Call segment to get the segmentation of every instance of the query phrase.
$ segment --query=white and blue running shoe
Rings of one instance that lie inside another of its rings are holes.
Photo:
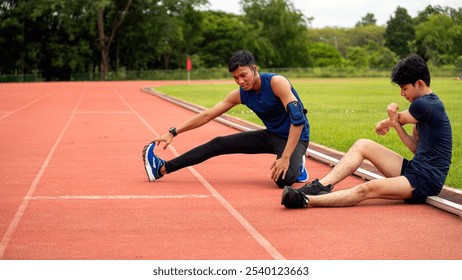
[[[144,146],[142,154],[143,159],[145,167],[145,168],[148,178],[149,181],[154,181],[159,178],[163,177],[163,175],[160,171],[161,168],[165,163],[166,162],[154,154],[154,152],[155,142],[152,142]]]
[[[302,163],[300,166],[300,174],[297,179],[297,182],[307,182],[309,178],[309,175],[305,166],[306,160],[306,156],[304,155],[303,154]]]

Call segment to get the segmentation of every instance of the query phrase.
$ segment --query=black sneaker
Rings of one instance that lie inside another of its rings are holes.
[[[283,190],[282,196],[281,199],[281,205],[283,205],[287,208],[303,208],[308,207],[309,201],[307,197],[301,192],[297,190],[295,190],[291,187],[289,186],[285,186]]]
[[[326,194],[332,192],[333,186],[330,184],[326,186],[322,185],[319,181],[320,180],[316,179],[310,183],[304,184],[306,185],[298,189],[296,189],[306,195],[319,195]]]

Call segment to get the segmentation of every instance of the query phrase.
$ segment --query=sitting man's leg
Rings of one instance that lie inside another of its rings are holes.
[[[307,206],[308,202],[312,206],[352,206],[366,199],[374,198],[405,199],[411,198],[414,189],[409,182],[407,178],[401,176],[402,167],[404,158],[395,152],[373,141],[365,139],[361,139],[356,142],[333,169],[326,176],[321,179],[296,190],[286,187],[283,192],[281,203],[289,208],[298,208]],[[383,179],[369,181],[349,189],[327,194],[331,190],[333,185],[339,182],[354,173],[361,165],[366,158],[387,178]],[[321,196],[317,197],[311,195],[326,194]]]
[[[392,199],[412,199],[414,189],[410,184],[407,178],[403,176],[397,176],[399,177],[386,178],[369,181],[351,188],[337,191],[322,195],[316,195],[314,196],[306,195],[301,191],[292,189],[291,187],[285,187],[281,199],[281,203],[288,208],[301,208],[310,206],[315,207],[340,207],[353,206],[364,200],[375,198]]]
[[[334,185],[355,172],[362,164],[364,160],[368,160],[386,177],[396,177],[402,174],[401,172],[403,157],[397,153],[371,140],[365,139],[361,139],[356,141],[346,154],[342,158],[334,168],[323,178],[319,180],[323,185],[330,184]]]
[[[309,206],[338,207],[341,206],[353,206],[364,200],[376,198],[391,199],[407,199],[412,198],[412,193],[414,189],[410,184],[407,178],[403,176],[386,178],[368,181],[352,188],[336,191],[325,195],[317,196],[306,196],[309,202]]]

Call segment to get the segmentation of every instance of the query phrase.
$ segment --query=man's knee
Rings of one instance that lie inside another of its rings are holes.
[[[285,177],[283,180],[281,175],[276,182],[276,183],[279,188],[283,188],[286,186],[292,186],[296,181],[299,174],[296,174],[296,172],[292,171],[289,169],[286,173]]]
[[[356,149],[360,149],[361,150],[366,149],[375,143],[375,142],[369,139],[367,139],[361,138],[363,139],[359,139],[353,144],[352,148]]]
[[[360,154],[366,158],[368,158],[368,157],[372,151],[375,151],[378,144],[372,140],[368,139],[359,139],[351,146],[350,150]]]
[[[360,199],[364,199],[366,198],[371,194],[372,190],[369,183],[368,185],[367,181],[366,183],[361,184],[356,186],[354,189],[357,197],[362,198]]]

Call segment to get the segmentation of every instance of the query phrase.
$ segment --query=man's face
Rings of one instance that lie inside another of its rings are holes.
[[[239,66],[237,69],[232,72],[232,76],[237,84],[246,91],[247,91],[253,88],[255,84],[257,73],[257,71],[256,66]]]
[[[400,92],[401,96],[402,96],[411,103],[412,103],[413,99],[412,97],[413,97],[415,89],[413,85],[411,84],[403,84],[405,85],[400,85]]]
[[[411,103],[417,98],[421,96],[422,94],[422,87],[424,82],[420,80],[413,84],[409,83],[409,84],[400,85],[400,92],[401,96],[402,96]]]

